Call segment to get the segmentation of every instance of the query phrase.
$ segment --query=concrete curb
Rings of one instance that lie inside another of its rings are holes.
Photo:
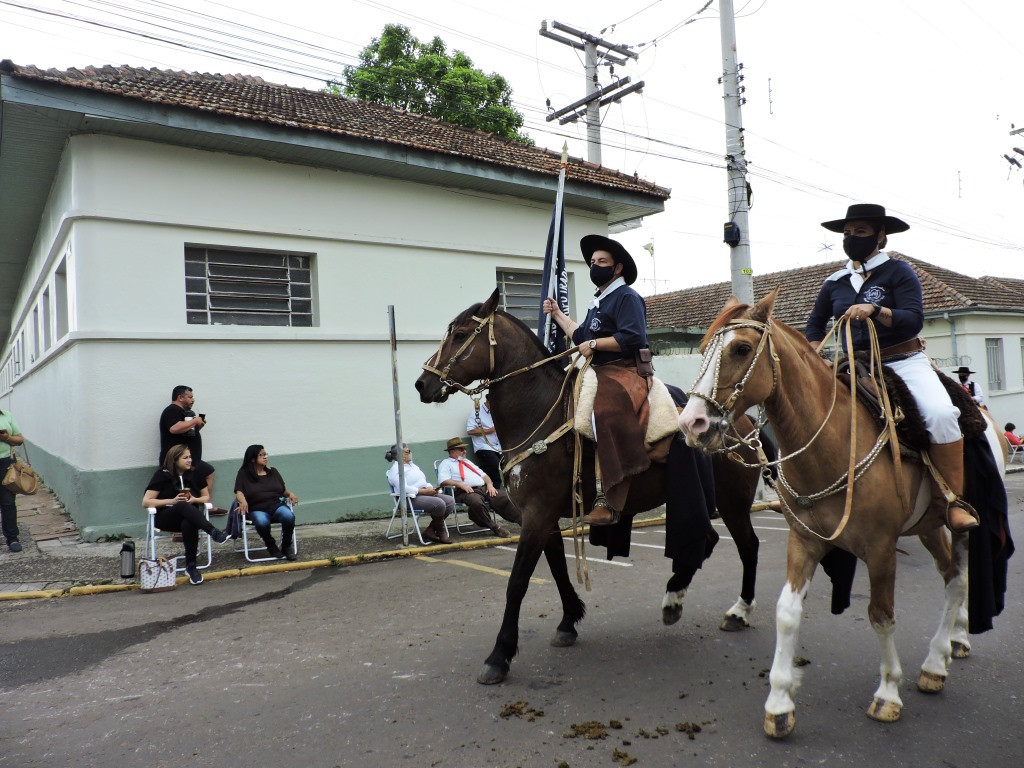
[[[347,567],[396,559],[447,553],[455,551],[468,551],[518,543],[521,536],[506,538],[496,537],[403,549],[343,556],[300,562],[282,562],[204,573],[204,580],[214,581],[224,579],[293,571],[310,570],[323,567]],[[0,601],[10,601],[36,599],[46,599],[133,591],[139,588],[138,583],[85,585],[63,589],[16,592],[0,592]],[[638,528],[664,525],[667,519],[663,516],[634,521],[633,527]],[[769,503],[754,503],[751,508],[751,512],[770,510]],[[574,533],[571,527],[562,531],[563,538],[570,538]],[[186,575],[177,578],[177,584],[182,585],[189,583]],[[583,526],[579,532],[584,535],[589,531],[589,526]]]

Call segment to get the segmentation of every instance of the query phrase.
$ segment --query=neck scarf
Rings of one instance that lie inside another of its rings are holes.
[[[846,265],[846,269],[850,276],[851,284],[858,293],[865,282],[865,274],[874,269],[889,259],[888,255],[884,252],[880,252],[866,262],[864,262],[859,270],[854,268],[854,262],[850,259]]]

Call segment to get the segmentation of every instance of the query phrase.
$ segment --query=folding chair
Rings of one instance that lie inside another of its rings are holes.
[[[456,502],[453,517],[455,530],[462,535],[469,535],[479,533],[492,533],[492,528],[472,527],[478,525],[468,517],[468,505]],[[455,488],[451,486],[441,486],[438,476],[439,466],[443,460],[436,460],[434,464],[435,476],[439,489],[454,498]],[[498,524],[485,494],[484,498],[485,507],[493,523]],[[459,517],[460,512],[466,515],[466,522],[460,522]],[[468,530],[463,530],[464,525]]]
[[[262,542],[261,538],[257,539],[262,546],[250,546],[250,533],[255,534],[255,523],[244,513],[240,513],[241,527],[242,532],[240,537],[245,558],[248,562],[261,562],[278,560],[279,558],[270,556],[258,557],[252,557],[250,553],[259,552],[264,552],[268,550],[268,546]],[[292,550],[294,554],[298,555],[297,535],[293,528],[292,543]],[[291,502],[287,500],[286,505],[293,510]],[[272,522],[271,527],[281,524]],[[233,505],[237,504],[237,500]]]
[[[1024,455],[1024,453],[1021,453],[1023,446],[1008,444],[1009,452],[1008,463],[1011,464],[1013,463],[1015,458],[1019,455]]]
[[[156,559],[156,542],[160,539],[170,538],[174,532],[164,532],[156,527],[155,520],[157,509],[153,507],[147,507],[148,515],[146,541],[146,551],[148,559]],[[207,559],[205,564],[197,564],[198,569],[208,569],[212,563],[212,538],[200,530],[200,536],[206,536]],[[204,513],[207,520],[209,520],[212,503],[207,502],[204,506]],[[184,565],[175,569],[179,572],[184,572]],[[203,544],[200,539],[200,550]]]
[[[403,536],[401,529],[400,495],[392,487],[391,492],[391,496],[393,500],[393,512],[385,535],[388,540],[399,538]],[[408,512],[412,519],[412,527],[422,545],[427,546],[428,542],[423,538],[422,531],[419,525],[419,515],[424,514],[424,511],[415,507],[413,502],[416,496],[407,495],[407,506]],[[399,530],[392,534],[392,530],[396,522],[396,518],[399,522]]]

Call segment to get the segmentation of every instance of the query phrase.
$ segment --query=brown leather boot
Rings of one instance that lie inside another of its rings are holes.
[[[951,492],[957,497],[955,501],[949,503],[947,510],[947,524],[954,533],[961,533],[979,526],[975,511],[961,499],[964,489],[963,438],[955,442],[946,444],[932,444],[927,452],[933,463],[946,482]]]
[[[591,512],[582,518],[583,523],[596,526],[614,525],[620,521],[620,513],[609,505],[606,498],[600,494],[595,500]]]
[[[437,541],[443,544],[452,544],[452,540],[445,529],[444,522],[444,518],[434,519],[433,523],[434,529],[437,535]]]

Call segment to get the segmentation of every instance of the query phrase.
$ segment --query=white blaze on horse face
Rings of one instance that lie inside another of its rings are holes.
[[[717,370],[721,353],[735,332],[730,331],[714,339],[703,356],[701,371],[690,393],[701,396],[691,396],[679,417],[680,428],[686,438],[697,437],[707,431],[711,422],[711,416],[708,412],[706,398],[712,398],[715,388]]]

